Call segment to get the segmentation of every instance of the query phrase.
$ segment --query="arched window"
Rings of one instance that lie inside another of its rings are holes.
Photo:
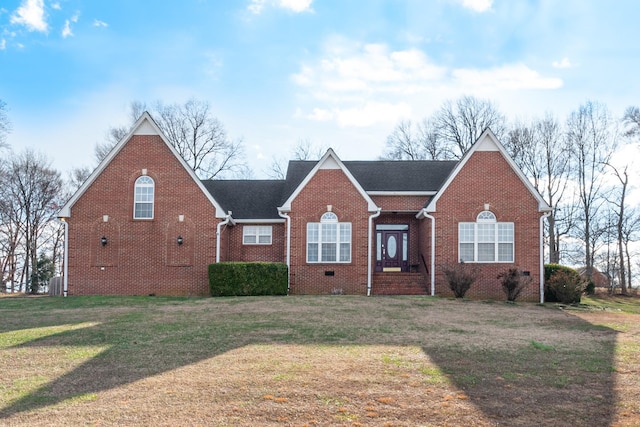
[[[459,262],[497,262],[514,263],[514,223],[510,222],[498,222],[494,213],[490,211],[482,211],[476,218],[476,222],[459,223]]]
[[[345,222],[339,222],[336,214],[332,212],[325,212],[321,217],[319,222],[311,223],[307,223],[307,263],[347,263],[351,262],[351,223]]]
[[[138,178],[135,182],[134,191],[134,219],[153,219],[154,215],[154,189],[155,185],[153,179],[148,176],[144,175]]]

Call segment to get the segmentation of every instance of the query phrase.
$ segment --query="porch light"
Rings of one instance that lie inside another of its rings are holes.
[[[100,240],[102,246],[108,245],[107,244],[108,242],[106,237],[104,236],[102,236]]]
[[[178,245],[182,245],[184,241],[182,236],[178,236],[177,239],[177,243]]]

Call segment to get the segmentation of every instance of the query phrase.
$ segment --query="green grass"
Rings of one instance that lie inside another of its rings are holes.
[[[612,296],[606,295],[592,295],[590,296],[583,296],[581,300],[581,304],[587,307],[609,310],[618,310],[627,313],[636,314],[640,314],[640,297],[636,296],[631,296],[627,297],[619,295]]]

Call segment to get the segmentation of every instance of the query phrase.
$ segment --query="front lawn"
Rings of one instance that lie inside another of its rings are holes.
[[[608,310],[568,311],[549,306],[462,301],[425,297],[309,297],[170,298],[136,297],[0,298],[0,425],[230,425],[352,426],[529,425],[640,425],[640,314]]]

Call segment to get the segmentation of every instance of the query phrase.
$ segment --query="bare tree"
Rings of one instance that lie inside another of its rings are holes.
[[[8,134],[11,130],[11,123],[7,114],[7,110],[6,103],[0,100],[0,149],[8,147],[6,143],[6,138]]]
[[[433,118],[425,118],[414,128],[413,123],[409,120],[404,120],[398,123],[392,132],[387,138],[386,143],[386,150],[380,159],[399,160],[439,160],[452,158],[451,153],[447,146],[439,139],[437,125]]]
[[[629,106],[625,111],[623,118],[623,122],[626,126],[625,135],[631,137],[640,136],[640,108],[633,106]]]
[[[228,137],[223,125],[212,113],[208,102],[192,99],[183,104],[165,104],[158,100],[150,113],[171,144],[201,179],[210,179],[219,178],[228,174],[234,174],[238,176],[245,176],[249,173],[244,160],[244,148],[241,140],[232,141]],[[131,104],[130,111],[130,122],[129,126],[114,127],[110,129],[105,142],[96,146],[96,158],[100,161],[106,156],[113,146],[129,132],[131,126],[139,117],[146,108],[146,104],[136,101]]]
[[[6,187],[4,190],[13,202],[11,209],[18,236],[15,246],[21,245],[24,249],[23,259],[15,263],[23,266],[19,281],[24,287],[24,292],[37,292],[33,279],[37,275],[38,251],[42,243],[43,231],[53,219],[58,209],[57,199],[60,195],[62,184],[59,172],[51,168],[46,158],[31,151],[27,150],[21,154],[11,156],[7,161],[4,168],[9,180],[5,182]],[[15,277],[10,279],[15,282]],[[15,250],[13,256],[17,256]]]
[[[130,132],[130,128],[147,109],[146,104],[139,101],[132,101],[129,106],[128,119],[128,125],[116,126],[110,127],[103,142],[97,143],[94,149],[94,155],[97,162],[100,163],[108,154],[115,145]]]
[[[446,101],[434,118],[438,132],[438,138],[441,144],[447,144],[454,158],[461,158],[464,154],[486,129],[490,128],[500,140],[506,129],[506,118],[491,101],[468,96],[463,96],[454,102]]]
[[[609,112],[605,106],[596,102],[588,101],[575,111],[571,113],[567,121],[567,138],[572,148],[573,158],[575,162],[574,176],[576,180],[578,194],[580,226],[575,229],[575,235],[583,244],[583,252],[587,278],[592,279],[597,242],[602,233],[602,221],[597,217],[604,201],[602,189],[605,165],[609,162],[616,147],[616,138]]]
[[[307,138],[299,138],[296,145],[292,150],[289,158],[277,157],[274,156],[268,170],[265,171],[266,175],[271,179],[279,179],[281,180],[286,178],[288,160],[319,160],[328,149],[322,145],[315,145]]]
[[[614,188],[606,199],[615,209],[613,213],[615,220],[615,234],[617,245],[618,267],[619,265],[618,276],[622,295],[627,295],[628,292],[627,287],[628,283],[627,278],[627,268],[628,242],[624,241],[628,239],[628,230],[626,226],[629,220],[627,211],[628,205],[627,195],[629,183],[628,165],[621,170],[608,163],[607,164],[619,182],[619,186]],[[627,251],[624,250],[627,245]]]
[[[562,129],[556,118],[549,113],[542,119],[535,120],[529,125],[519,123],[508,133],[505,144],[516,162],[526,175],[531,179],[534,186],[552,208],[552,212],[547,219],[547,230],[549,250],[549,263],[560,263],[560,241],[561,237],[568,234],[573,224],[573,205],[568,195],[570,191],[569,180],[571,169],[570,158],[570,147],[562,134]]]

